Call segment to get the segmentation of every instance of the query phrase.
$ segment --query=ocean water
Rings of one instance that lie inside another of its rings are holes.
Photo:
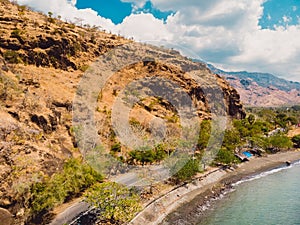
[[[228,193],[216,204],[206,211],[206,217],[197,225],[300,225],[300,163],[298,162],[289,167],[281,168],[266,172],[246,180],[236,183],[232,192]]]

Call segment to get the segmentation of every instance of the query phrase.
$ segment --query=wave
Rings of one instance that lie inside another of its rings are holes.
[[[237,186],[243,183],[259,179],[275,173],[277,173],[281,171],[289,169],[293,167],[298,166],[300,165],[300,160],[298,161],[294,161],[296,162],[291,163],[291,165],[287,166],[283,166],[267,171],[245,178],[231,185],[234,186],[232,187]]]

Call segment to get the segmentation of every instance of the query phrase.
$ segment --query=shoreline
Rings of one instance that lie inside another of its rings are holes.
[[[192,182],[179,187],[164,195],[158,198],[145,207],[129,224],[131,225],[146,224],[156,225],[161,224],[165,225],[170,224],[182,223],[182,221],[189,221],[189,224],[193,224],[191,220],[192,216],[196,214],[203,215],[208,203],[217,198],[223,193],[232,188],[232,184],[252,176],[286,165],[287,160],[292,162],[300,160],[300,151],[296,150],[292,150],[262,157],[250,159],[251,161],[240,164],[237,169],[231,171],[219,169],[211,173],[202,176],[196,179]]]

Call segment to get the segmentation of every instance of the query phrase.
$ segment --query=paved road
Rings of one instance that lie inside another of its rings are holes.
[[[85,202],[81,201],[82,202],[78,202],[69,207],[64,211],[55,217],[55,219],[48,225],[59,225],[68,224],[78,217],[78,215],[87,211],[90,209],[90,205]]]

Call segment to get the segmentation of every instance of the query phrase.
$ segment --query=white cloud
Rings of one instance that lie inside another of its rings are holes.
[[[165,25],[162,20],[156,19],[152,14],[146,13],[141,13],[139,14],[133,14],[125,18],[122,23],[116,26],[115,30],[116,30],[123,35],[127,37],[134,37],[136,41],[157,40],[172,40],[172,33],[168,31],[166,26]]]
[[[291,67],[292,64],[297,64],[297,61],[299,61],[300,51],[300,45],[299,41],[297,41],[300,34],[300,27],[296,26],[290,26],[286,28],[281,27],[277,27],[276,30],[258,30],[253,33],[248,33],[245,37],[244,41],[241,46],[241,54],[233,57],[228,61],[234,64],[240,64],[249,67],[265,68],[270,72],[276,72],[282,74],[289,72],[293,75],[293,69],[296,67]]]
[[[165,23],[148,13],[132,14],[124,19],[122,23],[117,25],[113,24],[110,20],[103,18],[94,11],[90,9],[80,10],[75,7],[76,0],[51,0],[46,1],[36,0],[19,0],[20,3],[29,5],[41,11],[46,12],[51,11],[69,20],[75,17],[80,17],[90,24],[96,24],[101,26],[106,29],[129,37],[133,37],[137,40],[166,40],[173,43],[187,48],[197,53],[201,58],[224,68],[253,71],[270,72],[291,79],[300,81],[300,66],[298,65],[300,60],[300,43],[297,39],[300,35],[300,25],[286,25],[291,20],[287,16],[283,18],[284,26],[277,26],[274,30],[262,29],[258,24],[263,12],[263,3],[267,0],[188,0],[150,0],[154,6],[162,11],[172,10],[177,13],[168,17]],[[129,2],[134,4],[138,9],[145,5],[146,0],[121,0],[124,2]]]
[[[292,18],[285,15],[285,16],[282,17],[284,23],[287,23],[291,21],[292,19]]]
[[[142,8],[145,4],[147,1],[148,0],[120,0],[123,2],[132,3],[138,8]]]

